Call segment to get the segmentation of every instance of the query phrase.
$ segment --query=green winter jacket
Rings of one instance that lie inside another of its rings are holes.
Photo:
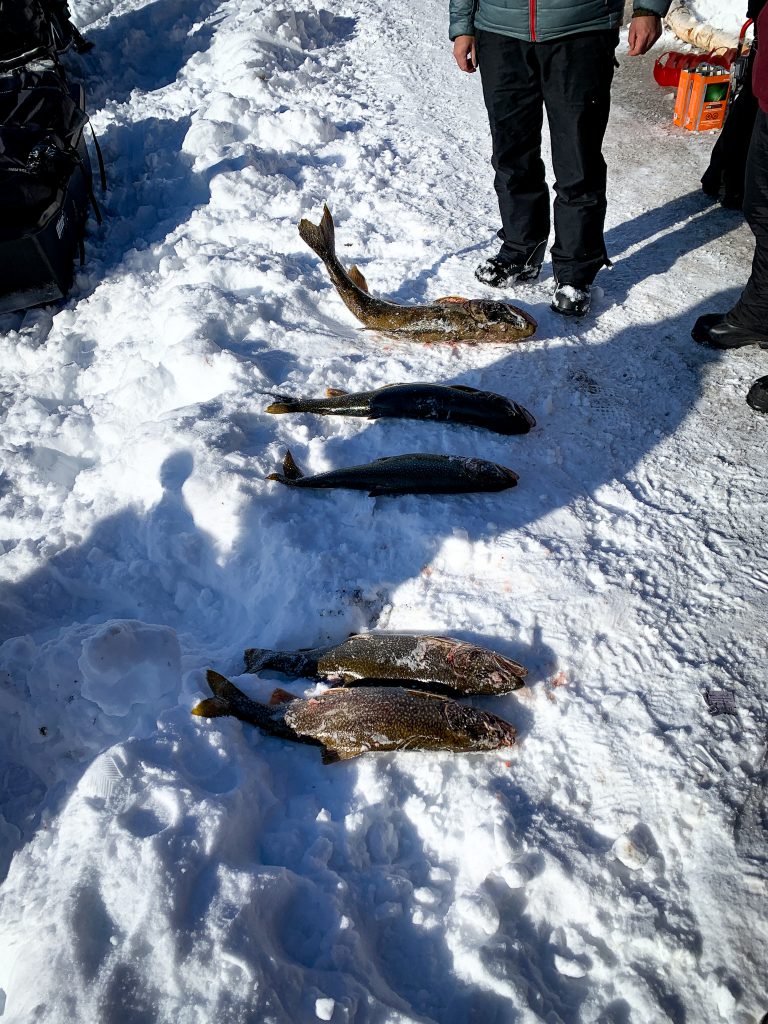
[[[529,41],[545,41],[594,30],[618,28],[623,20],[624,0],[450,0],[450,23],[449,34],[452,41],[459,35],[474,35],[476,28]],[[634,7],[644,13],[653,12],[663,17],[669,9],[670,0],[635,0]]]

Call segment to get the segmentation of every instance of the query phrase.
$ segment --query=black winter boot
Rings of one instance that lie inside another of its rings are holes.
[[[754,381],[747,395],[746,401],[749,406],[756,411],[764,414],[768,412],[768,376],[764,376]]]

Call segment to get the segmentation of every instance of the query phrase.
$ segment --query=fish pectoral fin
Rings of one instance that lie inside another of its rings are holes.
[[[334,388],[330,387],[326,389],[326,396],[330,398],[344,396],[350,393],[345,390],[340,388]]]
[[[286,453],[283,463],[283,475],[290,480],[294,480],[302,478],[304,475],[297,465],[289,449]]]
[[[468,301],[466,298],[458,296],[445,296],[434,300],[434,305],[451,304],[463,304]]]
[[[279,704],[291,702],[298,699],[295,695],[281,688],[277,688],[273,691],[268,703],[273,706]]]
[[[348,276],[355,285],[364,292],[369,294],[369,288],[366,280],[364,276],[357,266],[353,265],[348,272]]]
[[[395,496],[409,492],[405,492],[395,491],[382,486],[377,486],[368,491],[368,496],[374,498],[380,496]]]

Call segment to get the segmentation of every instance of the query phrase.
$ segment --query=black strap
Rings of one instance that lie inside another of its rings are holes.
[[[102,151],[100,146],[92,124],[89,118],[88,123],[91,129],[92,137],[97,156],[97,159],[99,168],[101,188],[103,193],[106,192],[107,184],[105,168]]]

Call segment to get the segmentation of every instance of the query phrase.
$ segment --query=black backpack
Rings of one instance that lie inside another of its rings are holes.
[[[11,70],[35,60],[60,54],[72,44],[80,52],[90,47],[71,22],[66,0],[0,0],[0,72]]]

